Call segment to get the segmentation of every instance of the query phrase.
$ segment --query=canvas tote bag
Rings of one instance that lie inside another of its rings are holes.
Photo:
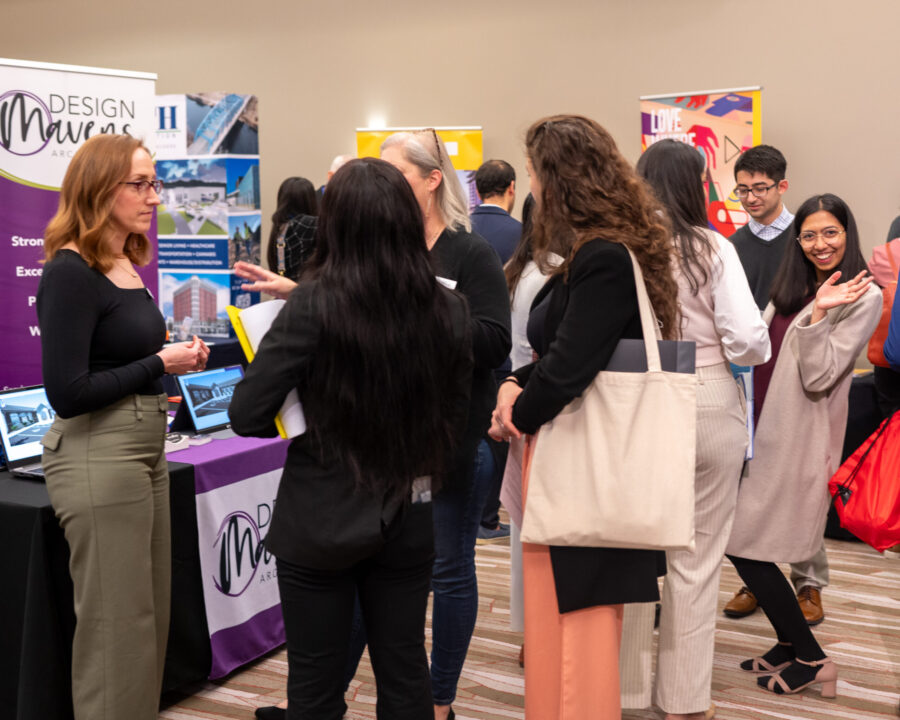
[[[658,342],[646,342],[646,372],[601,370],[582,395],[564,408],[553,420],[542,426],[536,439],[521,533],[522,541],[547,545],[649,549],[693,549],[696,428],[696,374],[662,370]],[[638,262],[630,250],[644,339],[659,339],[660,334]]]

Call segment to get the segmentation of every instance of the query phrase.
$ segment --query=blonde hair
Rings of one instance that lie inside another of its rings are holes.
[[[133,156],[137,149],[148,150],[139,139],[126,135],[102,134],[91,137],[76,152],[69,165],[61,187],[58,210],[47,226],[44,235],[44,260],[49,262],[64,245],[73,242],[88,265],[106,273],[113,265],[114,255],[105,240],[111,228],[111,217],[120,183],[127,178],[131,171]],[[144,234],[130,233],[125,241],[124,253],[134,264],[145,265],[151,258],[151,243]]]
[[[427,177],[433,170],[440,170],[442,179],[435,192],[435,201],[444,221],[451,230],[460,230],[471,231],[471,222],[469,216],[467,199],[443,142],[433,129],[408,132],[398,132],[388,137],[381,146],[381,152],[390,147],[398,147],[402,150],[404,159],[417,167],[422,177]]]

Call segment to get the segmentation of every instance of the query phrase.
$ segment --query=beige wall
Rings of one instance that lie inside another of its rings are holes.
[[[892,218],[900,213],[900,134],[896,130],[900,114],[900,41],[900,3],[895,0],[757,0],[749,4],[718,0],[581,0],[437,3],[426,0],[385,2],[266,0],[209,3],[186,0],[0,0],[0,55],[13,58],[157,72],[159,93],[223,90],[254,93],[260,98],[264,234],[281,179],[299,173],[321,184],[333,155],[355,150],[354,130],[378,115],[390,125],[483,125],[486,157],[503,157],[514,164],[525,189],[522,137],[529,123],[546,113],[577,112],[595,117],[613,133],[627,157],[635,160],[640,151],[639,96],[644,94],[763,85],[763,140],[780,148],[788,158],[789,205],[792,209],[813,192],[832,191],[846,198],[857,215],[866,251],[883,239]]]

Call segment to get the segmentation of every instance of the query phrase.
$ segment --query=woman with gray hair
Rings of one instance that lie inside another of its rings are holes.
[[[468,420],[465,433],[445,477],[444,486],[434,500],[435,556],[432,585],[434,596],[431,671],[436,720],[454,717],[451,705],[477,617],[478,599],[475,566],[475,540],[485,500],[493,477],[493,457],[484,437],[489,424],[496,388],[492,370],[505,362],[511,347],[509,298],[500,259],[484,239],[472,233],[466,198],[444,144],[434,129],[395,133],[381,147],[381,157],[399,169],[410,184],[423,214],[426,243],[440,281],[464,295],[469,304],[474,365]]]

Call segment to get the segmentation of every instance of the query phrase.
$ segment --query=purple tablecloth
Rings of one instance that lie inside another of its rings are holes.
[[[215,439],[204,445],[194,446],[167,454],[170,461],[193,464],[197,514],[198,536],[203,589],[212,653],[211,679],[219,678],[284,643],[284,633],[274,560],[263,547],[289,442],[280,438],[268,439],[234,437],[226,439]]]

